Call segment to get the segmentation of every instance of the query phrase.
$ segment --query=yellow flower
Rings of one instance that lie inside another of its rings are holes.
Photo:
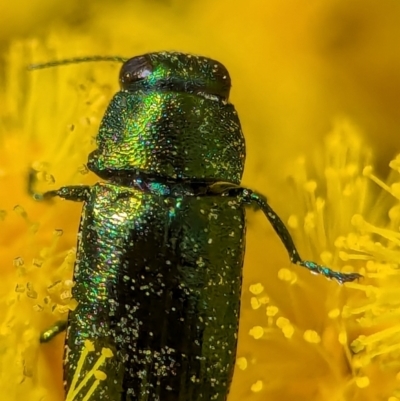
[[[107,98],[108,87],[101,86],[101,80],[89,73],[76,79],[73,71],[67,69],[63,71],[51,70],[45,75],[28,73],[25,66],[34,60],[27,55],[49,58],[48,50],[32,41],[15,43],[9,53],[5,80],[2,86],[1,136],[0,155],[1,220],[0,243],[2,280],[1,284],[0,299],[2,310],[0,321],[1,354],[0,363],[0,393],[8,396],[7,400],[18,400],[25,399],[40,400],[45,396],[50,400],[62,399],[62,364],[63,342],[62,335],[51,344],[39,345],[39,335],[57,320],[65,320],[69,309],[73,308],[70,291],[72,285],[71,278],[75,255],[75,247],[81,205],[72,203],[42,204],[35,202],[28,192],[28,184],[31,168],[38,170],[36,188],[42,191],[68,183],[91,182],[84,165]],[[50,119],[49,115],[56,115],[56,119]],[[50,98],[48,93],[53,93],[54,97]]]
[[[290,265],[280,242],[262,216],[250,211],[238,360],[230,400],[292,400],[367,401],[400,399],[398,356],[397,298],[398,184],[398,161],[390,162],[394,174],[385,185],[372,174],[370,156],[356,129],[344,122],[338,124],[322,149],[317,137],[326,131],[327,121],[339,111],[355,116],[370,137],[376,132],[395,132],[399,57],[395,49],[398,10],[368,0],[369,8],[359,8],[330,0],[310,9],[291,3],[255,1],[252,5],[238,2],[206,0],[202,2],[140,3],[136,5],[103,2],[93,18],[73,27],[54,25],[44,39],[11,43],[0,88],[0,255],[2,280],[0,286],[0,392],[3,400],[63,400],[62,377],[63,334],[48,344],[39,345],[39,334],[74,308],[70,301],[71,278],[81,205],[70,202],[35,203],[27,193],[30,166],[39,171],[36,186],[39,192],[68,184],[96,182],[84,166],[104,110],[117,86],[118,66],[106,63],[71,66],[26,73],[26,64],[92,54],[129,56],[161,49],[179,50],[215,57],[226,64],[233,77],[233,100],[242,119],[249,155],[244,183],[267,194],[273,207],[286,218],[303,257],[320,261],[337,270],[362,271],[365,279],[343,287]],[[376,142],[377,156],[394,146],[395,135]],[[307,155],[290,166],[289,161],[301,153]],[[379,50],[384,67],[374,64]],[[289,175],[289,186],[281,181]]]
[[[232,399],[311,400],[398,400],[400,396],[399,377],[399,345],[400,328],[398,321],[400,302],[397,296],[400,279],[398,271],[399,254],[399,159],[390,162],[393,173],[388,182],[384,183],[373,174],[369,154],[365,149],[356,128],[341,120],[327,137],[324,150],[308,161],[301,158],[294,164],[290,181],[293,192],[289,207],[294,213],[287,219],[302,253],[338,270],[361,272],[366,277],[358,282],[347,284],[343,287],[295,268],[289,270],[280,256],[265,250],[265,239],[260,231],[248,234],[249,252],[245,271],[252,276],[245,285],[240,344],[237,363],[238,370],[232,392]]]

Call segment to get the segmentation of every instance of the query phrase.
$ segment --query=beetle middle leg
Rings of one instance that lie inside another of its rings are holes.
[[[286,226],[277,214],[270,206],[264,196],[256,193],[249,189],[241,187],[236,187],[232,185],[231,188],[226,188],[225,192],[230,196],[237,196],[246,204],[256,204],[260,208],[267,218],[284,245],[289,255],[291,262],[298,265],[306,268],[314,274],[320,274],[330,279],[334,279],[340,283],[353,281],[362,277],[359,273],[342,273],[334,271],[327,267],[323,266],[311,261],[303,260],[300,255]]]

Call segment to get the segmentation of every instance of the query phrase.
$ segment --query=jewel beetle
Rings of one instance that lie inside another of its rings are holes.
[[[34,197],[39,200],[58,197],[83,203],[74,276],[73,296],[79,304],[69,315],[68,322],[59,322],[42,334],[41,341],[48,341],[62,330],[67,329],[64,364],[66,400],[127,401],[222,401],[227,399],[234,369],[238,333],[243,263],[245,247],[245,206],[254,204],[265,214],[288,251],[291,262],[342,283],[360,277],[357,273],[343,274],[301,258],[286,227],[263,196],[240,185],[245,161],[245,143],[237,113],[229,98],[231,83],[227,69],[219,62],[208,58],[173,52],[157,52],[126,59],[115,57],[89,57],[31,66],[35,69],[75,62],[109,60],[123,62],[119,78],[121,90],[114,95],[102,120],[96,140],[98,148],[89,154],[87,167],[104,181],[91,186],[67,186]]]

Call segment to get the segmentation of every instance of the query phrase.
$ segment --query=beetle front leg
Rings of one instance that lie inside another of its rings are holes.
[[[48,191],[42,194],[37,193],[33,193],[33,198],[37,201],[42,201],[51,199],[57,196],[64,199],[79,202],[84,202],[88,200],[90,195],[90,191],[91,187],[86,185],[78,185],[76,186],[68,186],[62,187],[56,190]]]
[[[311,261],[304,260],[300,257],[299,253],[287,228],[283,222],[273,209],[268,204],[265,197],[245,188],[235,188],[229,191],[230,195],[234,193],[241,198],[244,203],[251,204],[257,204],[268,219],[272,226],[284,245],[289,255],[291,262],[298,265],[306,268],[314,274],[320,274],[330,279],[334,279],[340,283],[353,281],[362,277],[359,273],[342,273],[334,271],[327,267],[323,266]]]

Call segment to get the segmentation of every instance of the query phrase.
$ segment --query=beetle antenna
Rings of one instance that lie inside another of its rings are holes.
[[[94,55],[96,56],[77,57],[59,60],[43,63],[31,64],[26,68],[31,71],[35,70],[56,67],[66,65],[82,63],[91,62],[99,62],[106,61],[122,63],[126,62],[129,59],[124,57],[118,56],[104,56]]]

